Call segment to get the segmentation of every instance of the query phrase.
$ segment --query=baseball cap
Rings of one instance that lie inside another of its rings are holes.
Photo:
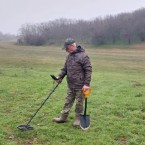
[[[68,45],[70,45],[76,42],[75,41],[73,38],[67,38],[64,43],[64,47],[62,48],[67,49]]]

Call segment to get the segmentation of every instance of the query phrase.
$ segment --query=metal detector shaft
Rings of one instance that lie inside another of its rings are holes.
[[[36,111],[31,117],[29,121],[28,121],[26,125],[29,125],[32,120],[35,116],[45,103],[48,99],[58,86],[60,83],[57,83],[57,84],[53,89],[47,96],[45,100],[42,102],[40,106]]]

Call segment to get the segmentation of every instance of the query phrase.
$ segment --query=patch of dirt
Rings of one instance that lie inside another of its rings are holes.
[[[136,87],[145,86],[145,84],[139,83],[141,82],[133,81],[132,82],[134,87]]]
[[[123,136],[121,136],[116,139],[120,145],[128,145],[128,141],[127,137]]]
[[[136,95],[134,96],[136,97],[142,97],[144,95],[140,93]]]

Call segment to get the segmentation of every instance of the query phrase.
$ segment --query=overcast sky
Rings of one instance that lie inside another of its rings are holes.
[[[90,20],[91,20],[97,17],[102,16],[103,17],[110,14],[113,15],[118,14],[124,12],[131,12],[137,9],[145,7],[145,0],[0,0],[0,31],[3,33],[17,34],[18,33],[18,29],[24,24],[29,23],[35,23],[48,22],[49,20],[53,20],[61,18],[79,19]]]

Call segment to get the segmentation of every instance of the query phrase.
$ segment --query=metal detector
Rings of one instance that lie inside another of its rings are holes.
[[[40,106],[36,111],[31,117],[27,123],[26,124],[17,126],[17,128],[21,130],[22,131],[26,131],[35,129],[30,125],[29,125],[32,120],[36,115],[38,112],[42,107],[48,99],[58,86],[59,85],[61,81],[58,81],[60,82],[56,84],[56,85],[48,95],[47,95],[45,100],[43,101],[42,102]],[[60,80],[53,75],[49,75],[53,78],[52,79],[56,81],[56,80]]]

